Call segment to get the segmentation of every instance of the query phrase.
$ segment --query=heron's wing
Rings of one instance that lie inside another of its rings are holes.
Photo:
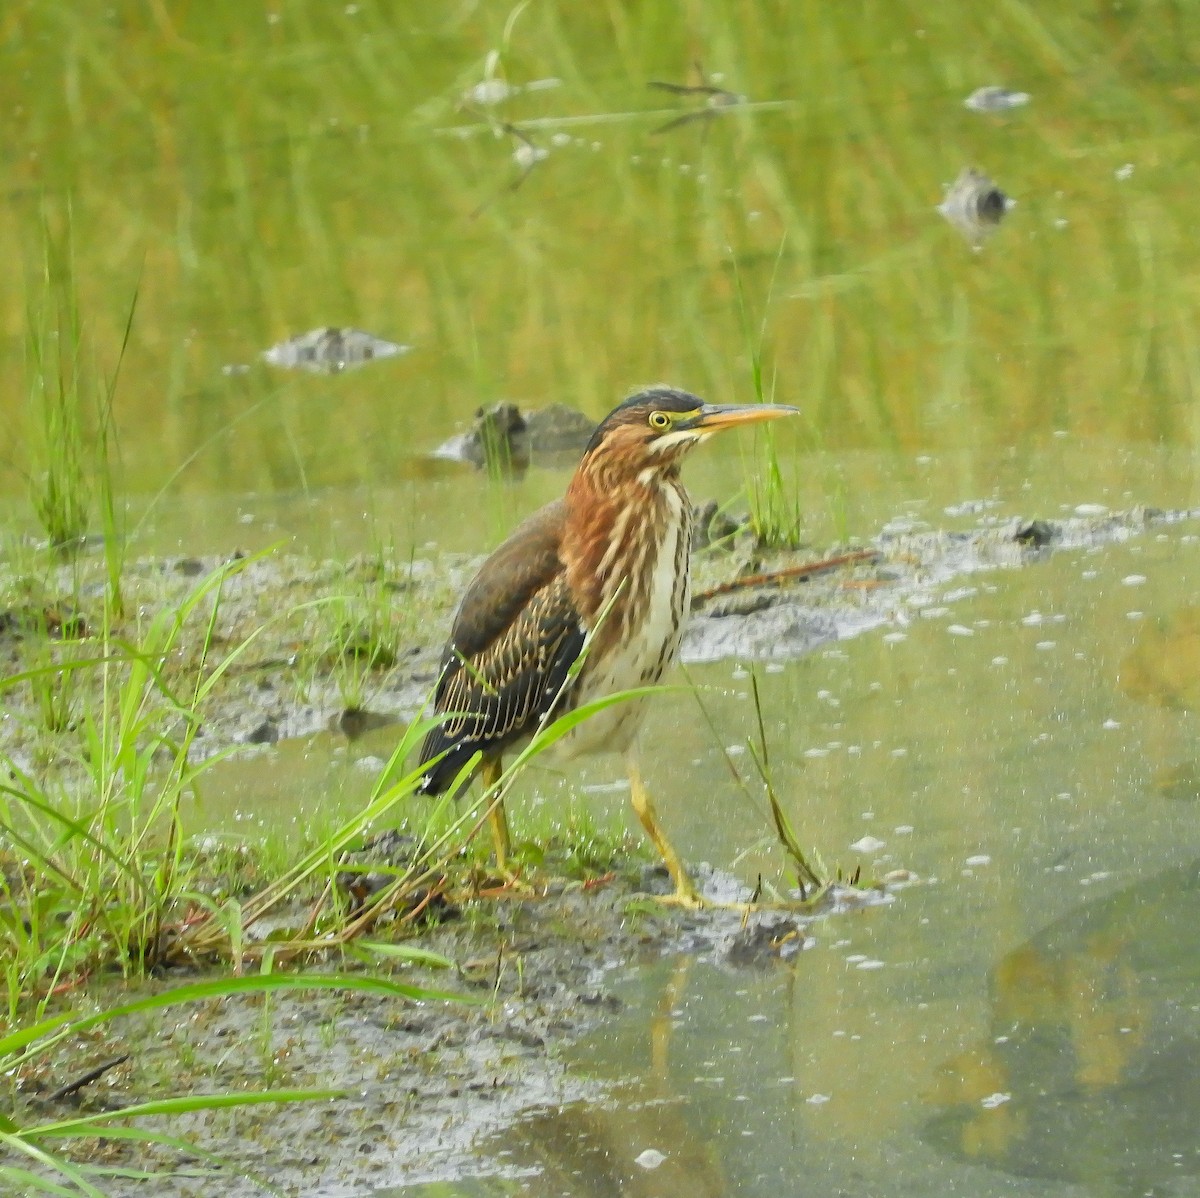
[[[448,665],[462,657],[471,660],[487,651],[508,629],[539,592],[547,588],[563,570],[559,552],[565,519],[565,504],[560,500],[545,506],[528,518],[488,557],[466,589],[459,604],[442,660],[443,674]]]
[[[553,504],[528,521],[490,557],[463,598],[444,657],[435,699],[435,713],[451,713],[440,725],[429,732],[421,749],[423,763],[444,755],[427,776],[422,788],[434,794],[444,790],[476,751],[497,752],[533,730],[553,706],[584,643],[586,630],[572,599],[557,552],[562,515]]]
[[[475,748],[499,748],[532,729],[553,704],[584,642],[585,630],[567,591],[565,578],[560,577],[534,597],[505,632],[482,653],[456,660],[446,667],[438,689],[436,711],[454,713],[440,728],[446,738],[453,741],[466,737],[476,742]]]

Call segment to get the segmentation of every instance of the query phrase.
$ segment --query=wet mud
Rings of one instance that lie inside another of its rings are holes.
[[[404,1002],[356,994],[336,997],[288,993],[263,999],[222,1000],[157,1023],[127,1022],[99,1042],[77,1047],[25,1088],[31,1104],[44,1111],[117,1109],[163,1093],[311,1086],[345,1090],[336,1100],[251,1109],[179,1120],[172,1127],[223,1159],[219,1191],[228,1197],[261,1193],[253,1178],[265,1178],[281,1192],[337,1198],[385,1188],[468,1177],[479,1170],[478,1143],[515,1123],[577,1104],[604,1103],[609,1083],[570,1072],[560,1049],[623,1008],[610,983],[617,970],[685,954],[732,972],[780,968],[814,943],[804,932],[811,921],[838,911],[893,901],[886,891],[831,888],[812,910],[678,912],[647,901],[644,891],[669,888],[669,878],[650,869],[607,877],[596,885],[554,884],[540,898],[467,904],[422,938],[422,945],[455,961],[454,971],[403,970],[398,979],[464,995],[465,1002]],[[108,1164],[164,1169],[172,1175],[154,1184],[159,1195],[211,1195],[214,1175],[186,1175],[204,1162],[149,1148],[108,1144],[99,1149]],[[55,1087],[137,1044],[131,1058],[73,1096],[70,1108],[47,1099]],[[697,880],[709,894],[729,894],[737,881],[702,866]],[[109,1192],[120,1195],[142,1193],[141,1184],[115,1181]],[[168,981],[190,980],[181,970]]]

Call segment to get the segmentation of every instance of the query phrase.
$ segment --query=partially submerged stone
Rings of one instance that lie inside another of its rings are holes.
[[[734,536],[746,526],[745,520],[740,523],[721,510],[720,506],[715,499],[709,499],[703,503],[695,505],[693,515],[693,527],[692,548],[694,552],[721,544],[728,544]]]
[[[548,77],[529,81],[523,84],[512,84],[499,77],[488,76],[464,90],[460,99],[461,106],[469,108],[493,108],[523,93],[533,92],[553,89],[561,86],[561,80],[555,77]]]
[[[274,345],[262,353],[262,359],[272,365],[290,369],[299,369],[317,373],[336,373],[349,368],[359,367],[369,362],[398,356],[409,352],[411,346],[388,341],[358,329],[327,326],[314,329]]]
[[[465,461],[503,473],[524,471],[535,459],[548,458],[557,464],[569,461],[581,453],[595,429],[595,423],[575,409],[563,404],[553,404],[524,413],[510,400],[477,409],[471,429],[450,439],[435,451],[435,456]]]
[[[1011,90],[1002,86],[990,85],[978,88],[969,95],[964,102],[964,106],[970,110],[978,112],[1002,112],[1028,104],[1031,97],[1028,93]]]
[[[525,414],[525,418],[528,436],[532,450],[539,453],[546,452],[582,451],[596,429],[596,423],[577,410],[567,405],[555,403]]]
[[[1016,202],[1008,196],[985,174],[969,166],[963,170],[949,188],[937,211],[977,249],[990,237]]]

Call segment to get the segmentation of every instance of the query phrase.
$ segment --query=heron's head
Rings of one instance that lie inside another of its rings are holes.
[[[641,475],[643,471],[668,473],[676,469],[681,458],[694,447],[722,430],[798,414],[798,408],[772,404],[730,405],[707,404],[692,394],[664,386],[657,386],[638,392],[615,408],[598,426],[584,453],[584,463],[625,474]]]

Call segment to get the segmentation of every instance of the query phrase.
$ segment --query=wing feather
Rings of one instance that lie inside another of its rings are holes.
[[[422,784],[426,793],[440,793],[448,786],[475,752],[496,753],[533,731],[553,707],[584,644],[586,629],[570,594],[558,550],[563,515],[561,502],[544,508],[521,527],[488,559],[464,594],[442,662],[433,710],[449,717],[427,734],[419,756],[424,764],[444,755],[431,769]]]

